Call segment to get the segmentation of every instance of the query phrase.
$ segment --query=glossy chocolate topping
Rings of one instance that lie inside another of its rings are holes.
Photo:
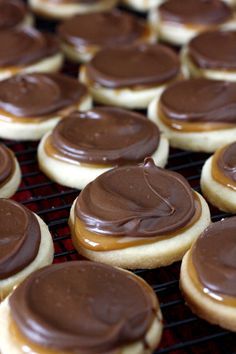
[[[190,58],[199,68],[206,69],[215,69],[236,70],[236,31],[211,31],[207,32],[203,32],[191,40],[188,46],[188,54]]]
[[[109,12],[101,12],[78,15],[68,20],[59,26],[59,34],[62,39],[76,47],[79,47],[85,45],[112,46],[131,44],[140,39],[147,33],[147,26],[128,13],[122,12],[118,10],[114,10]]]
[[[20,24],[24,19],[27,13],[26,5],[20,0],[0,0],[0,30],[11,28],[16,26]]]
[[[233,13],[229,6],[222,1],[218,0],[167,0],[158,8],[161,18],[166,21],[184,24],[207,25],[215,25],[220,24],[228,20],[232,17]]]
[[[223,174],[228,178],[234,182],[235,185],[236,183],[236,142],[227,146],[220,155],[218,161],[217,159],[217,163],[218,167]]]
[[[29,28],[22,29],[13,29],[5,30],[0,32],[0,42],[1,46],[0,55],[0,67],[11,66],[17,66],[30,64],[57,53],[59,49],[58,43],[55,37],[51,34],[41,33],[35,29]]]
[[[215,294],[221,294],[236,297],[236,217],[232,217],[215,223],[208,227],[205,231],[199,238],[193,248],[192,255],[193,264],[197,272],[201,284],[209,291]]]
[[[185,226],[191,219],[195,212],[195,206],[193,193],[187,181],[180,175],[176,173],[156,167],[151,159],[146,159],[144,164],[133,166],[116,168],[100,176],[94,181],[85,187],[78,197],[76,204],[75,214],[85,225],[86,229],[96,233],[120,236],[139,237],[162,236],[177,230]]]
[[[153,86],[165,83],[176,78],[180,71],[180,64],[177,55],[169,48],[160,44],[154,45],[142,44],[142,45],[130,47],[104,49],[95,55],[91,62],[87,64],[87,71],[88,79],[105,87],[110,88],[117,88],[135,86]]]
[[[0,187],[5,184],[5,182],[9,180],[9,179],[12,175],[15,169],[15,163],[12,155],[10,151],[2,144],[0,144]]]
[[[31,341],[43,346],[71,352],[84,354],[113,353],[122,346],[139,340],[143,340],[158,310],[157,300],[152,290],[140,279],[131,274],[103,264],[84,261],[76,261],[46,267],[34,273],[18,287],[10,298],[11,313],[22,334]]]
[[[205,123],[213,122],[228,123],[232,123],[236,124],[236,83],[223,81],[211,80],[203,78],[191,79],[178,82],[171,85],[165,90],[161,97],[159,106],[161,111],[167,118],[181,121]]]
[[[159,143],[160,135],[158,128],[143,116],[139,114],[118,108],[106,107],[98,107],[86,112],[73,113],[72,115],[61,121],[53,131],[50,140],[50,144],[56,152],[56,154],[67,159],[77,162],[107,165],[121,164],[125,163],[142,161],[147,156],[152,155],[157,148]]]
[[[85,86],[74,79],[57,73],[51,74],[28,74],[11,77],[11,78],[0,82],[0,109],[15,116],[24,117],[32,117],[50,114],[71,105],[78,103],[79,100],[87,94],[87,90]]]
[[[23,269],[33,261],[37,255],[41,237],[39,225],[37,220],[34,214],[18,203],[11,200],[4,199],[0,199],[0,279],[5,279],[17,273]]]

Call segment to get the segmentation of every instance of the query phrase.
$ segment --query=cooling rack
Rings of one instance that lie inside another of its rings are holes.
[[[154,270],[136,270],[135,273],[145,279],[152,287],[159,298],[164,319],[164,330],[161,344],[154,354],[213,354],[236,354],[236,334],[223,330],[217,326],[213,326],[195,316],[185,304],[179,288],[179,281],[180,261],[170,266]],[[52,182],[39,170],[37,160],[37,142],[16,142],[1,140],[14,151],[20,163],[23,177],[20,187],[13,198],[38,214],[47,224],[53,237],[55,249],[54,263],[76,260],[80,258],[72,245],[68,223],[69,212],[73,201],[79,194],[78,190],[67,188]],[[200,191],[199,183],[202,166],[209,155],[205,154],[193,153],[171,149],[168,164],[166,168],[181,173],[196,191]],[[64,72],[71,76],[77,76],[78,70],[77,66],[65,62]],[[37,20],[36,26],[40,29],[53,31],[55,24]],[[212,220],[217,221],[229,215],[211,207]]]

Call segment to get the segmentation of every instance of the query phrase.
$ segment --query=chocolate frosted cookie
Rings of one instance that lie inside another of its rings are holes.
[[[86,186],[72,206],[70,217],[70,225],[73,242],[79,253],[90,259],[125,268],[154,268],[170,264],[180,259],[203,230],[209,225],[210,217],[208,206],[202,197],[198,193],[193,192],[187,181],[180,175],[174,172],[158,168],[151,159],[146,159],[143,164],[115,168],[103,174]]]
[[[56,73],[50,74],[26,74],[13,77],[0,82],[0,137],[12,139],[31,140],[38,140],[48,131],[52,129],[57,123],[61,119],[67,114],[76,110],[82,111],[91,108],[91,99],[86,87],[74,79],[64,75]]]
[[[149,106],[148,115],[151,120],[156,123],[169,139],[172,146],[188,150],[196,151],[213,152],[218,148],[224,145],[226,141],[231,142],[235,141],[236,133],[236,106],[235,102],[236,92],[236,83],[202,78],[185,80],[171,85],[167,88],[159,99],[155,99]]]
[[[58,33],[62,43],[62,47],[67,57],[72,60],[77,62],[87,62],[101,49],[105,47],[115,47],[124,45],[128,46],[144,42],[153,42],[154,38],[153,34],[149,27],[149,25],[130,14],[116,10],[104,12],[78,15],[62,23],[58,28]]]
[[[183,52],[183,62],[191,76],[197,77],[201,76],[213,79],[218,79],[232,81],[236,81],[236,63],[235,59],[236,51],[236,31],[221,31],[214,31],[204,32],[193,38]]]
[[[31,28],[18,29],[9,29],[0,31],[0,41],[1,45],[0,58],[0,80],[10,77],[19,73],[34,72],[50,72],[57,71],[61,68],[63,59],[61,52],[60,54],[59,44],[55,37],[51,34],[43,33]]]
[[[124,165],[137,163],[143,160],[147,156],[153,156],[157,164],[161,166],[165,166],[168,156],[168,141],[159,131],[157,127],[144,116],[140,114],[117,108],[107,107],[97,107],[90,111],[74,113],[63,120],[55,127],[53,131],[45,136],[40,143],[38,151],[38,158],[40,167],[45,174],[60,184],[80,189],[84,188],[84,186],[102,173],[118,165]]]
[[[175,45],[182,45],[188,43],[194,36],[203,31],[215,29],[218,27],[223,28],[229,28],[234,25],[235,17],[233,10],[225,3],[220,0],[167,0],[160,6],[151,10],[150,17],[150,22],[161,38],[163,40]]]
[[[222,210],[227,212],[236,213],[236,141],[223,147],[217,150],[215,154],[206,161],[203,167],[201,178],[201,188],[204,194],[209,201],[215,206]]]
[[[81,68],[80,75],[80,80],[88,86],[95,100],[100,103],[107,104],[129,108],[146,108],[152,99],[162,93],[167,84],[182,77],[180,67],[180,63],[177,55],[168,47],[158,44],[155,45],[145,44],[137,46],[114,48],[109,48],[102,50],[96,54],[92,60]]]
[[[19,165],[17,160],[15,157],[13,152],[4,145],[0,143],[0,198],[9,198],[13,195],[14,195],[21,181],[21,173]]]
[[[34,273],[18,287],[14,293],[0,306],[0,325],[1,331],[0,346],[1,354],[20,353],[23,346],[34,352],[41,354],[48,350],[53,353],[86,353],[93,354],[116,353],[151,354],[158,344],[162,333],[162,316],[158,301],[153,290],[144,280],[129,272],[102,264],[85,261],[76,261],[49,266]]]
[[[183,294],[192,311],[209,322],[219,325],[224,328],[228,329],[232,331],[236,331],[236,309],[235,311],[236,298],[236,217],[232,217],[215,223],[208,227],[199,238],[188,253],[184,257],[181,269],[181,275],[180,280]]]
[[[0,15],[1,13],[0,22],[0,30],[5,30],[11,28],[17,27],[28,26],[33,24],[33,18],[32,16],[27,9],[26,4],[21,0],[0,0]]]
[[[29,0],[29,4],[33,12],[40,16],[48,18],[57,20],[66,19],[72,17],[73,15],[87,13],[99,12],[109,10],[116,6],[119,0]]]
[[[33,271],[51,263],[53,259],[53,245],[51,236],[45,223],[40,218],[20,204],[10,200],[4,199],[0,199],[0,242],[1,246],[0,253],[0,296],[1,300],[11,292],[13,288],[25,279]]]

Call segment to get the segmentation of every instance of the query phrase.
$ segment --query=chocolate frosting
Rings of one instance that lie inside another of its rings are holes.
[[[26,5],[20,0],[0,0],[0,30],[11,28],[16,26],[20,24],[24,19],[27,13]]]
[[[0,82],[0,109],[15,116],[24,117],[32,117],[50,114],[68,106],[77,103],[81,98],[87,94],[87,90],[85,86],[74,79],[57,73],[51,74],[28,74],[15,76]]]
[[[217,25],[229,20],[233,16],[233,12],[227,4],[222,1],[218,0],[168,0],[160,6],[158,10],[162,19],[166,21],[178,23],[183,24],[208,25]]]
[[[110,48],[104,49],[97,53],[91,61],[91,62],[86,65],[88,78],[94,82],[108,88],[117,88],[131,86],[153,86],[165,83],[170,80],[175,79],[180,72],[180,64],[177,55],[169,48],[163,45],[157,44],[155,45],[143,44],[138,46],[125,47],[121,48]]]
[[[46,57],[51,56],[55,54],[59,51],[59,47],[58,42],[55,37],[51,34],[41,33],[35,29],[29,28],[24,28],[20,29],[12,29],[0,31],[0,41],[1,45],[0,58],[0,67],[11,66],[17,66],[30,64],[38,61]]]
[[[236,185],[236,142],[227,146],[220,155],[218,160],[217,161],[218,168],[222,171],[224,175],[234,182]]]
[[[77,199],[75,210],[75,214],[85,225],[86,229],[96,233],[119,236],[140,237],[162,236],[175,231],[185,226],[195,214],[195,206],[193,193],[188,183],[182,176],[177,173],[156,167],[152,159],[148,158],[144,163],[139,165],[126,167],[118,167],[103,174],[86,186]]]
[[[33,261],[37,255],[41,237],[39,225],[37,220],[34,214],[18,203],[11,200],[4,199],[0,199],[0,279],[5,279],[17,273],[23,269]]]
[[[190,58],[199,68],[206,69],[215,69],[236,70],[236,31],[210,31],[208,32],[204,32],[200,34],[191,40],[188,46],[188,54]]]
[[[220,81],[200,78],[198,79],[191,79],[178,82],[171,85],[165,90],[160,99],[160,109],[163,114],[170,119],[192,122],[207,123],[209,122],[232,123],[236,124],[236,83],[232,82]]]
[[[12,155],[9,149],[8,149],[2,144],[0,144],[0,187],[6,183],[13,173],[15,169],[15,163]]]
[[[201,284],[209,291],[215,294],[226,295],[233,297],[236,297],[236,217],[232,217],[215,223],[209,226],[199,238],[195,244],[192,251],[192,256],[193,264],[197,272]]]
[[[120,347],[139,340],[143,340],[157,312],[157,300],[152,290],[142,280],[127,272],[99,263],[84,261],[75,261],[46,267],[34,273],[19,286],[10,298],[11,313],[22,334],[32,342],[51,349],[65,350],[78,354],[114,353]]]
[[[158,128],[150,121],[140,114],[128,111],[123,109],[110,107],[98,107],[86,112],[76,112],[60,122],[52,132],[50,140],[50,144],[55,150],[57,156],[77,162],[110,165],[141,161],[147,156],[152,154],[157,148],[159,143],[160,135]]]
[[[84,14],[73,17],[60,25],[58,31],[61,38],[74,46],[79,48],[84,45],[114,46],[134,43],[136,41],[140,40],[147,32],[147,26],[130,14],[116,10],[113,11]]]

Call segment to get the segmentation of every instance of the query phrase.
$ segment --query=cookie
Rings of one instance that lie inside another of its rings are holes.
[[[0,143],[0,198],[9,198],[14,195],[18,188],[20,184],[21,180],[21,173],[20,169],[19,164],[12,151],[4,145]]]

